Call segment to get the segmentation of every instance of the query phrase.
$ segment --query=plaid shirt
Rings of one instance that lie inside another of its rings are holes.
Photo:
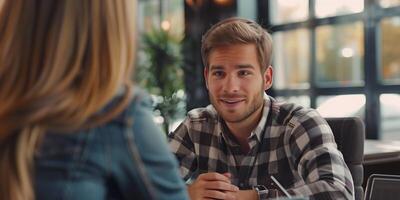
[[[246,155],[242,152],[239,144],[227,128],[224,122],[219,116],[212,105],[202,108],[195,109],[189,112],[188,116],[176,130],[169,135],[170,147],[180,163],[180,170],[185,182],[196,178],[200,174],[206,172],[214,172],[223,173],[228,172],[232,174],[232,183],[242,189],[249,189],[256,185],[263,185],[270,189],[274,187],[270,178],[272,175],[293,195],[308,196],[312,199],[354,199],[354,190],[352,177],[344,161],[342,154],[338,150],[331,129],[324,119],[315,111],[311,109],[307,109],[291,104],[279,102],[265,95],[265,101],[261,120],[248,138],[250,150]]]

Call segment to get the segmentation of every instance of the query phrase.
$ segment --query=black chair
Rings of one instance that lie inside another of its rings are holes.
[[[333,132],[338,148],[342,153],[345,161],[351,173],[354,182],[355,196],[355,200],[363,200],[363,190],[362,186],[364,169],[362,164],[363,160],[364,146],[365,133],[365,129],[363,121],[359,118],[355,117],[346,117],[342,118],[326,118],[327,121]]]
[[[367,183],[365,196],[365,200],[398,200],[400,197],[400,175],[396,175],[376,174],[372,174],[368,179]]]

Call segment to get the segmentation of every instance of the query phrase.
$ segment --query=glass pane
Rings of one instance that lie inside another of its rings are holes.
[[[364,53],[363,32],[362,22],[357,22],[355,23],[340,25],[327,25],[316,28],[316,55],[317,59],[316,80],[320,86],[360,86],[364,84],[363,77],[363,57]]]
[[[381,51],[381,73],[380,71],[382,82],[389,84],[400,84],[400,42],[399,38],[400,34],[400,17],[392,17],[394,18],[389,18],[382,20],[381,25],[381,46],[382,44]]]
[[[165,27],[161,27],[165,30],[167,30],[173,35],[179,36],[183,36],[184,32],[184,5],[181,1],[171,0],[164,1],[166,0],[164,0],[160,2],[164,3],[163,4],[164,17],[162,18],[164,19],[161,25],[165,24],[169,24]]]
[[[292,96],[288,97],[278,96],[276,98],[277,101],[285,101],[290,103],[294,103],[301,106],[309,108],[310,106],[310,97],[308,96]]]
[[[351,117],[355,116],[359,117],[363,119],[365,111],[365,95],[359,94],[354,95],[347,95],[325,96],[319,96],[316,101],[317,107],[317,111],[324,117]]]
[[[291,1],[284,0],[286,1],[280,0],[271,0],[269,5],[271,22],[273,24],[279,24],[292,22],[303,21],[308,18],[308,0],[289,0]]]
[[[160,13],[160,5],[158,0],[149,0],[147,1],[139,1],[138,4],[138,28],[140,32],[148,32],[155,28],[159,27],[160,23],[160,19],[161,17],[159,13]]]
[[[400,0],[380,0],[380,3],[381,7],[388,8],[386,7],[399,6],[400,4]]]
[[[274,72],[274,88],[278,89],[291,88],[291,89],[308,88],[309,86],[308,79],[309,81],[309,51],[310,47],[309,35],[309,31],[305,29],[299,29],[292,31],[278,32],[273,34],[274,46],[274,58],[273,62]]]
[[[362,12],[364,7],[364,0],[316,0],[315,5],[315,12],[317,17],[324,17],[340,15],[356,13]]]
[[[257,19],[257,1],[255,0],[238,0],[237,3],[238,12],[238,16],[243,18],[250,19],[256,21]]]
[[[381,96],[380,94],[381,121],[381,125],[382,139],[400,139],[400,95],[398,94],[382,94]]]

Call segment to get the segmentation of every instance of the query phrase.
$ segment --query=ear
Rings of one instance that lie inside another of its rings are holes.
[[[272,66],[268,66],[263,75],[264,79],[264,89],[265,91],[271,88],[272,87],[273,79],[273,71]]]
[[[207,80],[208,74],[209,72],[208,67],[204,67],[203,73],[206,86],[207,90],[208,90],[208,78]]]

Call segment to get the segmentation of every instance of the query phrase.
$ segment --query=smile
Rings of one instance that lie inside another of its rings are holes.
[[[220,99],[223,103],[230,104],[234,104],[239,103],[244,101],[246,99]]]

